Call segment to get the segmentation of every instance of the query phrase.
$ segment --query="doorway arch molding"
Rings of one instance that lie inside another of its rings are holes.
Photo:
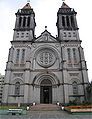
[[[52,85],[52,86],[56,86],[60,84],[60,82],[56,75],[54,73],[50,73],[46,74],[44,73],[40,73],[36,75],[33,80],[32,85],[36,85],[40,86],[40,85],[42,81],[42,80],[47,79],[49,79],[51,81]]]

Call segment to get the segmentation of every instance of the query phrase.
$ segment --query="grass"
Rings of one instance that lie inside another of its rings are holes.
[[[22,106],[20,107],[16,106],[12,105],[14,106],[8,105],[10,106],[0,106],[0,110],[11,109],[19,109],[17,108],[21,109],[19,108],[23,109],[26,109],[26,107]]]

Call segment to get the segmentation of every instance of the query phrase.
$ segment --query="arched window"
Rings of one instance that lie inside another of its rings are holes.
[[[66,16],[66,20],[68,28],[70,26],[69,17],[70,16]]]
[[[16,52],[16,63],[20,62],[19,61],[19,59],[20,49],[17,49]]]
[[[30,25],[30,17],[28,17],[27,24],[28,28]]]
[[[67,49],[68,59],[68,63],[71,63],[71,49],[69,48]]]
[[[62,24],[65,28],[65,18],[66,17],[62,16]]]
[[[26,17],[24,17],[23,20],[23,27],[25,27],[26,23]]]
[[[75,80],[72,84],[73,90],[73,94],[76,95],[78,94],[78,86],[76,81]]]
[[[19,17],[19,27],[21,27],[22,19],[22,17]]]
[[[74,62],[77,63],[77,57],[76,54],[77,56],[76,50],[77,49],[73,48],[73,54]]]
[[[25,49],[22,49],[22,53],[21,62],[24,62],[25,56]]]
[[[72,27],[75,27],[74,16],[71,16],[71,23]]]
[[[15,95],[19,96],[20,92],[20,82],[16,82],[15,85]]]

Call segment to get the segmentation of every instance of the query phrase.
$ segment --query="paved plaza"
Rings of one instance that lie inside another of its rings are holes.
[[[36,111],[32,111],[30,112],[26,115],[20,115],[22,116],[18,115],[2,115],[1,114],[0,119],[92,119],[92,115],[86,114],[85,113],[83,114],[76,115],[68,114],[67,112],[61,111],[38,111],[40,112]]]

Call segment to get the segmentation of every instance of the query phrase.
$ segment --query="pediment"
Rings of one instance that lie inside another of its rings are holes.
[[[42,33],[41,34],[40,36],[36,38],[35,42],[57,42],[57,40],[54,36],[50,35],[52,34],[50,33],[46,30]]]

